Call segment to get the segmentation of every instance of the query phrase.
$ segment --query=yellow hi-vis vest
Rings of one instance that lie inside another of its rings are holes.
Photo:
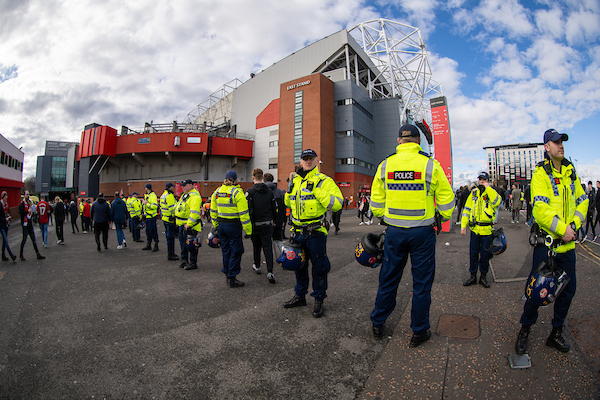
[[[155,193],[153,192],[149,192],[151,193],[145,194],[146,205],[145,203],[144,206],[144,215],[148,218],[153,218],[157,216],[158,214],[158,199]]]
[[[174,209],[176,220],[176,226],[183,226],[187,222],[190,212],[189,203],[188,205],[188,200],[192,191],[188,192],[183,192]]]
[[[142,209],[141,205],[141,201],[136,197],[135,196],[130,199],[129,199],[127,204],[131,219],[132,218],[139,218],[141,215]]]
[[[501,202],[501,199],[497,192],[489,185],[481,194],[479,188],[474,188],[470,194],[466,202],[461,219],[461,229],[470,226],[470,230],[474,233],[481,236],[490,235],[494,232],[493,223],[495,221],[497,210]]]
[[[248,206],[246,198],[239,185],[223,185],[216,189],[211,198],[211,204],[210,208],[211,220],[214,227],[217,228],[220,220],[227,220],[232,221],[239,220],[246,234],[252,235],[252,226],[249,214]]]
[[[300,228],[305,227],[314,226],[320,223],[324,215],[328,210],[337,211],[341,209],[343,202],[343,197],[339,188],[333,179],[326,175],[318,171],[318,166],[311,170],[303,177],[297,173],[293,178],[291,191],[285,194],[285,205],[291,209],[291,220],[294,226]],[[323,227],[316,229],[327,235],[327,230]]]
[[[189,192],[189,196],[186,202],[186,206],[189,210],[187,222],[186,220],[185,224],[189,227],[194,229],[197,231],[202,231],[201,211],[202,205],[202,198],[198,191],[194,188]]]
[[[169,222],[171,217],[174,216],[174,210],[176,202],[175,201],[175,196],[169,191],[165,189],[163,193],[160,198],[161,218],[164,221]]]
[[[436,204],[441,216],[444,221],[450,219],[455,205],[454,193],[442,168],[438,161],[430,158],[417,143],[404,143],[396,147],[396,153],[388,157],[379,165],[372,183],[371,192],[371,209],[374,215],[378,217],[382,216],[387,224],[399,227],[410,228],[433,225],[435,221]]]
[[[531,195],[533,203],[533,216],[540,227],[558,241],[566,232],[567,226],[574,222],[577,230],[581,227],[588,210],[589,200],[571,163],[564,158],[559,172],[547,158],[544,162],[539,163],[533,174],[531,182]],[[575,248],[574,241],[557,246],[556,253],[564,253]]]

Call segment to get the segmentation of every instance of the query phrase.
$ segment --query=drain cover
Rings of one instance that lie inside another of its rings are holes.
[[[440,316],[437,329],[437,333],[442,336],[467,339],[476,339],[480,334],[479,320],[477,317],[460,315],[446,314]]]

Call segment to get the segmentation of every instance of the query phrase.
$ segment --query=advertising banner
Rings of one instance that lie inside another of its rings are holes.
[[[452,151],[449,118],[446,97],[442,96],[430,100],[432,119],[432,130],[435,153],[435,158],[442,166],[451,185],[452,185]],[[450,232],[451,219],[443,224],[443,232]]]

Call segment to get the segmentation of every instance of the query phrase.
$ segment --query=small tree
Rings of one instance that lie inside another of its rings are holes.
[[[32,193],[35,191],[35,176],[29,176],[25,178],[24,183],[24,190],[28,190],[31,194]]]

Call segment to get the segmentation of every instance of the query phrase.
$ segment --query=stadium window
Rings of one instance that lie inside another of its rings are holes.
[[[276,169],[278,168],[278,164],[276,163],[274,164],[269,164],[269,169]]]

